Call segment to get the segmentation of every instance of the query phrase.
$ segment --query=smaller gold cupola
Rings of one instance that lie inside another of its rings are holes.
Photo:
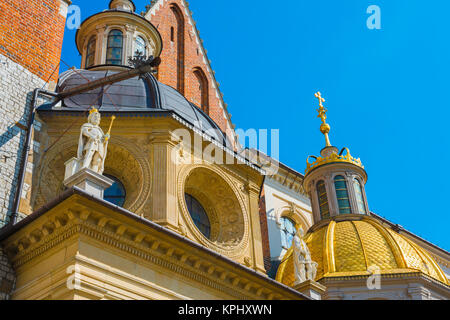
[[[367,174],[360,159],[353,158],[348,148],[339,149],[331,144],[329,135],[331,128],[327,121],[327,110],[324,106],[325,100],[319,91],[314,95],[319,101],[318,116],[322,122],[320,129],[321,133],[325,136],[325,146],[321,151],[321,156],[308,156],[304,182],[305,190],[310,194],[313,210],[314,219],[316,223],[320,221],[330,219],[336,216],[346,214],[357,214],[368,215],[369,213],[365,191],[365,184],[367,181]]]

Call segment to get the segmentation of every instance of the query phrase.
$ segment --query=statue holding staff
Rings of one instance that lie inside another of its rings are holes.
[[[87,168],[99,174],[103,174],[108,145],[110,137],[110,134],[115,117],[113,116],[108,133],[104,134],[103,130],[100,128],[101,116],[99,112],[95,107],[90,112],[87,123],[82,126],[80,136],[77,155],[81,165],[81,169]]]

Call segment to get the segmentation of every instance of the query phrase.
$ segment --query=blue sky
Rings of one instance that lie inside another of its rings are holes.
[[[221,0],[189,0],[190,5],[226,102],[237,128],[280,129],[280,160],[291,167],[303,173],[308,154],[318,155],[325,142],[319,130],[320,120],[316,117],[317,101],[313,95],[319,89],[327,101],[325,105],[329,110],[328,121],[332,127],[331,142],[338,147],[349,147],[353,155],[361,158],[369,176],[366,190],[371,210],[445,249],[450,251],[449,222],[449,210],[445,201],[450,193],[448,168],[450,156],[447,127],[450,103],[447,94],[450,84],[450,43],[448,39],[448,16],[450,1],[388,0],[288,0],[284,1],[254,0],[229,1]],[[80,59],[74,43],[75,30],[66,30],[62,58],[68,65],[79,67]],[[73,0],[81,7],[82,19],[107,8],[108,1]],[[368,30],[366,23],[370,15],[365,12],[370,5],[378,5],[381,10],[381,30]],[[140,13],[150,0],[135,1]],[[63,64],[61,70],[67,69]]]

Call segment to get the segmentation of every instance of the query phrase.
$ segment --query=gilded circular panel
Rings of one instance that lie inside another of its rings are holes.
[[[191,232],[200,243],[227,256],[236,256],[241,254],[248,244],[249,230],[249,225],[248,216],[244,202],[241,197],[238,189],[234,186],[232,181],[222,172],[218,169],[200,165],[185,167],[180,173],[178,181],[178,199],[182,214]],[[204,208],[208,216],[211,226],[211,234],[208,240],[197,228],[189,213],[185,199],[186,192],[197,199]]]

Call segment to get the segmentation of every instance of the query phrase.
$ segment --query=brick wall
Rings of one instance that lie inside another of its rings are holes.
[[[7,257],[4,253],[0,247],[0,300],[9,300],[11,294],[14,289],[16,280],[15,273]]]
[[[21,65],[40,78],[46,80],[50,77],[59,63],[64,33],[65,20],[64,11],[60,6],[62,5],[62,0],[2,0],[0,3],[0,53],[15,62]],[[57,69],[51,78],[51,81],[56,82],[58,77],[58,71]]]
[[[159,68],[158,76],[158,80],[175,88],[180,89],[180,81],[183,82],[181,93],[190,101],[196,104],[197,106],[202,107],[202,96],[201,91],[202,84],[198,76],[199,71],[205,75],[207,82],[207,88],[202,88],[208,92],[208,111],[210,116],[218,125],[221,129],[229,135],[231,141],[233,142],[230,126],[221,105],[222,101],[220,91],[214,87],[214,80],[212,75],[208,66],[207,56],[203,54],[202,47],[196,34],[195,28],[191,23],[189,9],[185,7],[185,1],[181,0],[159,0],[146,16],[159,31],[163,40],[163,51],[161,55],[162,62]],[[179,35],[184,33],[184,42],[180,42]],[[180,75],[180,69],[184,75],[183,80],[179,79]],[[177,12],[182,13],[182,20],[177,16]],[[184,59],[179,55],[182,51]]]
[[[30,106],[33,90],[44,86],[47,80],[56,82],[58,77],[58,69],[64,32],[67,4],[66,0],[1,0],[0,5],[0,228],[7,222],[11,213],[14,199],[14,193],[17,186],[19,171],[21,167],[21,157],[26,136],[26,124],[30,114]],[[27,197],[27,185],[24,184],[24,197]]]

